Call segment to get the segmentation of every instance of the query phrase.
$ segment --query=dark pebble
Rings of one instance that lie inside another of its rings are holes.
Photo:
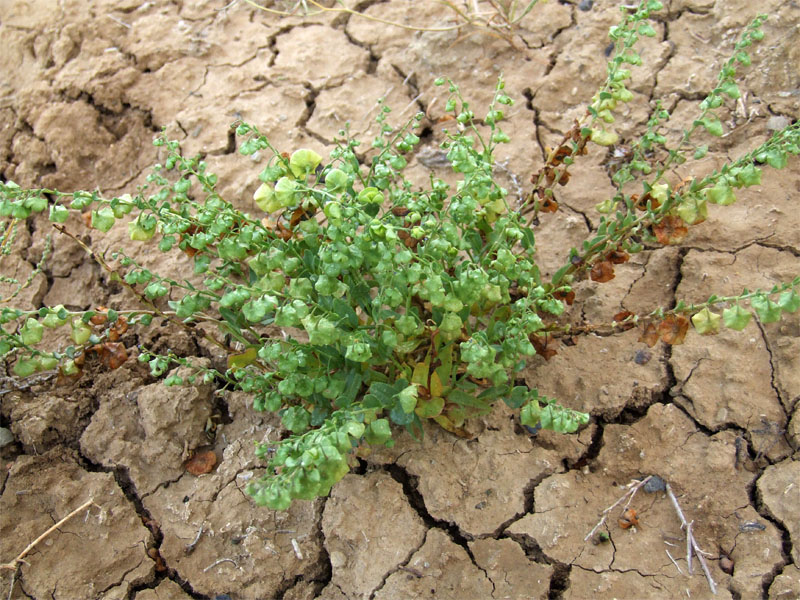
[[[646,349],[640,349],[635,353],[634,360],[635,364],[643,365],[650,361],[652,357],[652,355],[650,351]]]
[[[765,531],[766,527],[765,525],[759,522],[755,521],[751,521],[740,524],[739,529],[742,532]]]
[[[593,6],[593,0],[581,0],[581,1],[578,6],[578,9],[582,11],[586,12],[591,10]]]
[[[657,475],[653,475],[649,481],[644,485],[645,492],[650,493],[660,492],[666,490],[666,484],[664,480]]]
[[[533,427],[525,425],[523,427],[532,435],[536,435],[542,428],[541,423],[538,423]]]

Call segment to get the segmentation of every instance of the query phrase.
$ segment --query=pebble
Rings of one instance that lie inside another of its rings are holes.
[[[767,528],[765,525],[757,521],[751,521],[740,524],[739,529],[742,532],[763,531]]]
[[[586,12],[591,10],[593,6],[593,0],[581,0],[581,1],[578,6],[578,9],[582,11]]]
[[[6,428],[0,427],[0,449],[14,442],[14,438],[12,432]]]
[[[791,122],[786,116],[777,115],[769,118],[767,122],[766,127],[769,131],[779,131],[785,128],[791,124]]]
[[[664,480],[660,477],[654,474],[651,479],[643,486],[645,491],[645,492],[652,493],[658,492],[666,490],[666,484]]]

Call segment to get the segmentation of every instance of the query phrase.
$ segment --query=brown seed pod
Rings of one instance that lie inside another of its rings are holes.
[[[630,508],[624,511],[622,515],[618,520],[619,526],[624,529],[629,529],[629,528],[638,526],[639,522],[636,511]]]

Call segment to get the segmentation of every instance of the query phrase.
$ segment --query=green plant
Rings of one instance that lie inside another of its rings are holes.
[[[0,185],[0,215],[8,219],[7,236],[20,220],[47,209],[56,229],[77,239],[63,224],[71,211],[82,211],[91,227],[104,232],[126,220],[131,240],[156,245],[161,252],[182,252],[194,258],[194,273],[179,279],[150,271],[121,249],[108,260],[86,247],[92,258],[139,299],[142,306],[129,310],[104,308],[75,312],[57,306],[28,310],[5,307],[0,314],[0,353],[19,378],[58,367],[64,376],[79,375],[84,357],[95,353],[113,369],[128,357],[119,339],[131,325],[147,326],[156,315],[188,328],[199,322],[215,324],[222,335],[202,334],[229,354],[226,371],[198,366],[183,357],[141,351],[139,357],[158,378],[177,365],[189,366],[192,376],[167,375],[165,386],[214,381],[252,394],[255,410],[277,412],[291,436],[271,446],[261,444],[256,453],[268,462],[268,474],[248,488],[257,503],[284,510],[293,500],[323,496],[348,470],[348,456],[359,443],[392,445],[392,423],[421,436],[425,419],[459,435],[466,419],[487,413],[500,400],[519,410],[522,425],[574,433],[589,417],[515,382],[514,376],[537,351],[547,356],[548,337],[574,331],[560,319],[574,299],[573,284],[586,276],[599,283],[612,279],[615,267],[649,245],[675,243],[706,216],[708,203],[731,204],[736,189],[760,183],[762,163],[780,169],[790,155],[800,154],[800,124],[791,125],[748,154],[707,175],[672,186],[664,178],[670,166],[706,153],[691,140],[699,128],[719,136],[722,127],[715,111],[736,94],[736,65],[749,63],[748,47],[762,37],[760,16],[745,31],[719,79],[677,147],[667,147],[661,128],[670,115],[657,103],[646,130],[614,177],[619,192],[597,206],[603,215],[598,230],[550,277],[542,277],[536,259],[535,223],[541,213],[558,210],[554,189],[569,180],[569,171],[592,142],[603,147],[615,143],[616,135],[608,129],[618,105],[630,101],[628,66],[642,62],[634,48],[639,36],[654,33],[647,20],[661,2],[645,0],[635,9],[623,8],[623,20],[610,31],[616,47],[604,83],[583,116],[549,155],[522,207],[513,206],[494,176],[493,150],[510,138],[503,130],[504,108],[512,103],[500,78],[487,113],[479,120],[454,83],[443,79],[436,82],[449,88],[454,127],[443,146],[459,181],[455,188],[432,176],[426,189],[416,189],[402,176],[423,115],[397,128],[388,124],[389,108],[382,105],[378,119],[381,130],[364,160],[356,153],[360,143],[343,133],[327,161],[310,149],[283,156],[252,124],[234,123],[242,155],[271,152],[254,196],[258,216],[238,211],[216,192],[217,178],[200,158],[182,157],[179,143],[160,136],[155,143],[167,152],[138,193],[108,199],[95,192],[64,193],[43,189],[25,190],[9,181]],[[754,313],[765,324],[799,308],[798,278],[768,290],[745,291],[734,297],[709,296],[707,302],[618,315],[608,329],[640,327],[645,342],[681,343],[691,323],[700,334],[714,334],[723,326],[740,331]],[[40,348],[45,328],[68,328],[72,344],[58,352]],[[643,186],[640,194],[630,193],[632,182]]]

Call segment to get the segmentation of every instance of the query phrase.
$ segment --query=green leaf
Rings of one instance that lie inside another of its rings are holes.
[[[720,85],[720,91],[728,96],[733,99],[738,99],[741,95],[741,94],[737,85],[734,81],[729,80],[724,82]]]
[[[22,342],[26,345],[34,345],[40,342],[43,336],[44,326],[36,319],[29,317],[23,326],[20,331],[20,335]]]
[[[520,420],[523,426],[534,427],[539,423],[541,418],[541,409],[538,400],[535,396],[527,404],[522,407],[520,414]]]
[[[392,407],[389,413],[390,420],[397,425],[404,426],[409,424],[413,421],[415,416],[413,412],[409,413],[405,412],[399,403]]]
[[[50,209],[50,213],[49,217],[50,221],[57,223],[64,223],[67,219],[69,215],[69,210],[62,205],[58,204],[53,204]]]
[[[14,374],[19,377],[27,377],[35,373],[39,368],[39,362],[33,358],[20,358],[15,362],[13,369]]]
[[[228,356],[227,363],[228,369],[236,369],[243,368],[255,362],[258,357],[256,348],[252,347],[242,353]]]
[[[350,421],[345,425],[345,430],[348,435],[356,439],[360,439],[364,435],[365,429],[365,424],[355,421]]]
[[[779,296],[778,304],[785,312],[793,313],[800,308],[800,296],[793,289],[784,292]]]
[[[717,137],[722,136],[723,132],[722,124],[716,116],[712,115],[708,115],[701,120],[697,122],[705,128],[708,133]]]
[[[281,418],[282,424],[291,431],[296,434],[302,433],[308,430],[311,416],[307,410],[299,406],[295,406],[285,409]]]
[[[398,395],[399,402],[402,409],[405,413],[412,413],[416,407],[418,396],[417,386],[413,384],[403,389]]]
[[[79,345],[82,345],[87,342],[92,334],[91,328],[80,319],[75,318],[71,324],[71,337],[74,342]]]
[[[96,229],[105,233],[105,232],[109,231],[116,221],[113,211],[110,207],[105,207],[98,211],[94,209],[91,213],[91,224],[92,228]]]
[[[771,300],[765,295],[759,294],[751,299],[751,306],[755,311],[762,323],[772,323],[780,320],[781,312],[781,307],[776,303]]]
[[[787,163],[787,156],[785,152],[778,148],[773,148],[768,150],[766,154],[766,160],[767,164],[776,169],[781,169],[785,167]]]
[[[750,163],[739,171],[736,176],[738,184],[747,187],[761,184],[761,177],[762,171],[753,164]]]
[[[683,197],[683,200],[677,208],[676,212],[680,218],[690,225],[704,221],[708,217],[707,203],[706,198],[695,194],[690,194]]]
[[[489,406],[488,402],[480,399],[470,394],[457,389],[453,389],[447,394],[446,398],[448,401],[459,405],[459,406],[475,408],[482,410],[486,410]]]
[[[364,438],[369,444],[376,445],[384,444],[391,439],[391,430],[388,419],[382,418],[376,420],[369,424],[365,431]]]
[[[706,199],[711,202],[720,205],[728,205],[733,204],[736,200],[736,198],[731,187],[721,178],[713,187],[705,190]]]

